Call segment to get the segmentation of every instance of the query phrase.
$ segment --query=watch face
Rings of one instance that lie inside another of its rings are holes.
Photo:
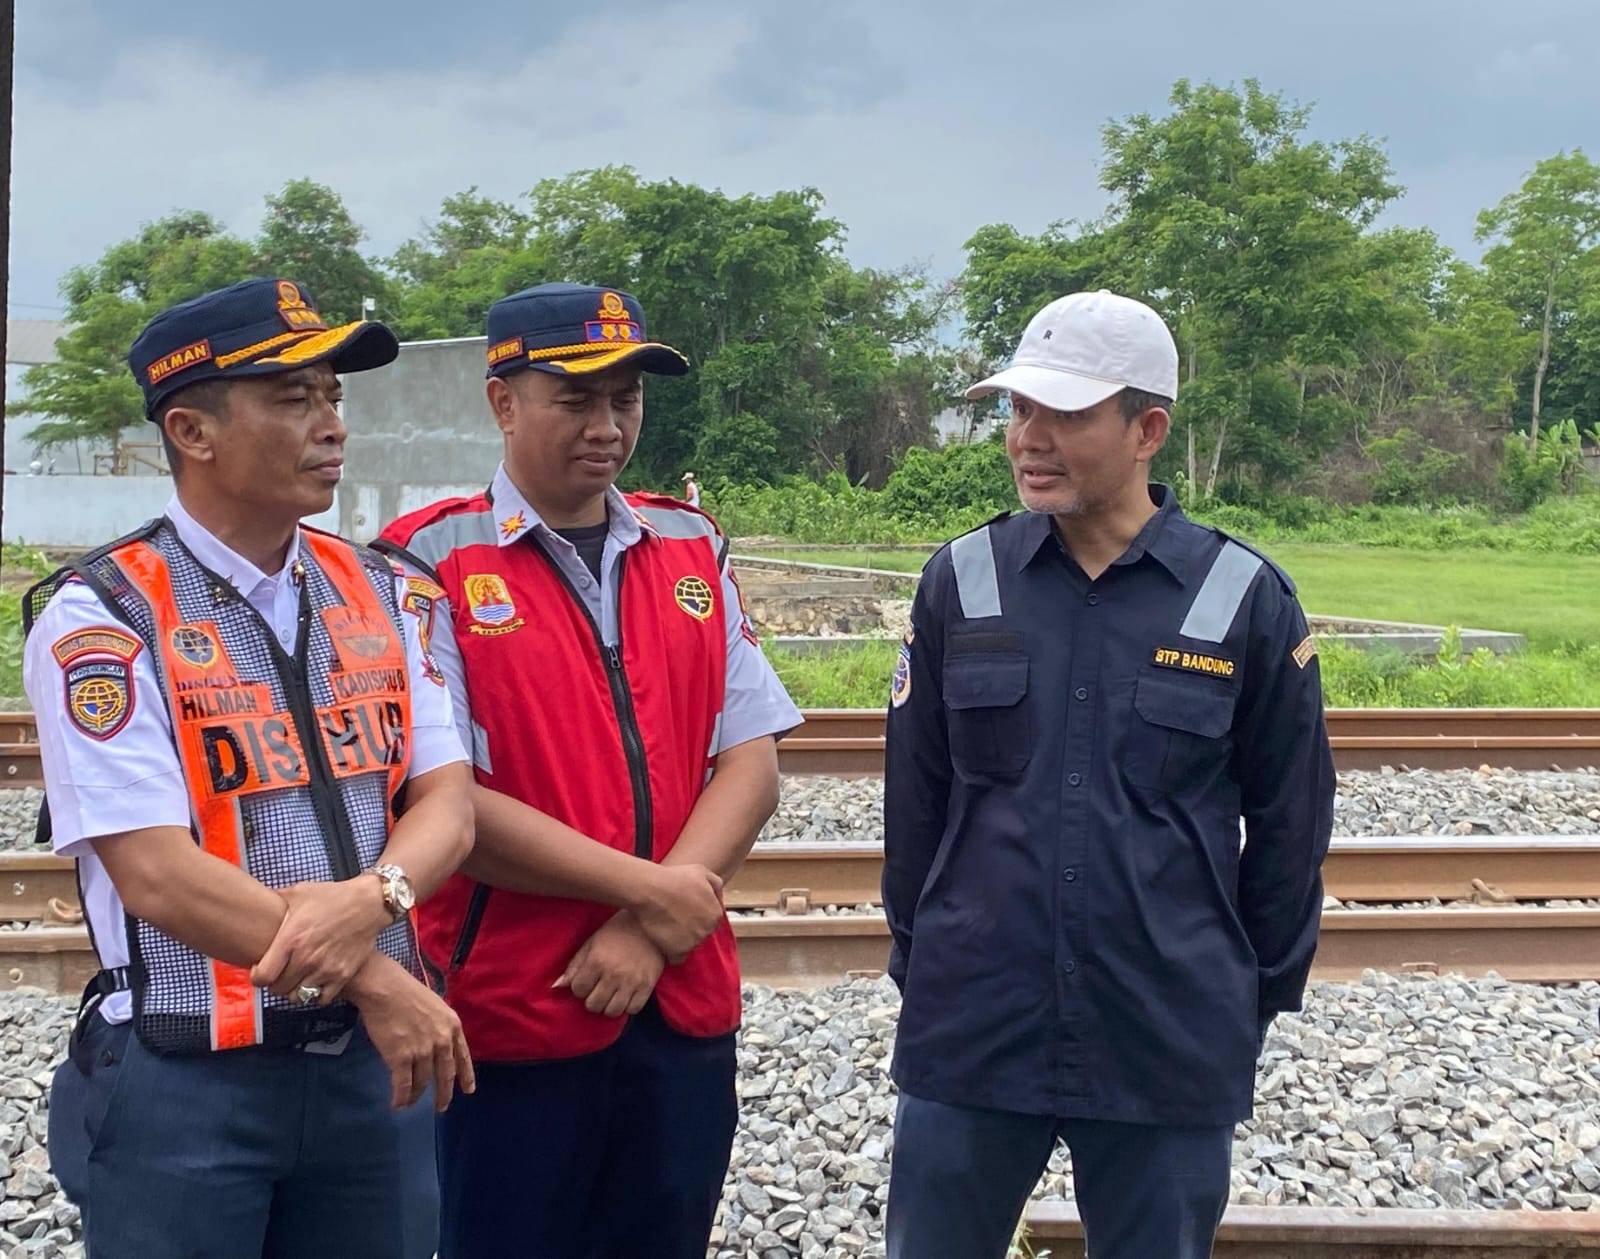
[[[415,907],[415,892],[409,878],[402,876],[395,880],[395,891],[394,898],[397,908],[404,913],[408,913]]]

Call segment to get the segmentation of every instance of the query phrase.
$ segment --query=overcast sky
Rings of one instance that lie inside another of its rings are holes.
[[[1450,246],[1471,253],[1475,213],[1515,187],[1537,159],[1579,145],[1600,159],[1600,0],[1124,0],[1120,3],[875,0],[520,3],[516,0],[330,0],[280,7],[198,0],[18,0],[10,301],[13,316],[53,316],[61,272],[174,208],[204,208],[244,235],[258,227],[264,194],[303,174],[337,188],[381,255],[415,233],[446,195],[471,185],[509,200],[541,178],[611,162],[736,193],[814,185],[849,228],[848,255],[860,265],[924,262],[943,274],[961,269],[963,242],[983,223],[1006,220],[1031,233],[1055,219],[1096,216],[1105,205],[1097,180],[1102,124],[1134,111],[1161,111],[1174,78],[1236,82],[1247,76],[1314,108],[1313,132],[1328,139],[1367,133],[1384,139],[1406,193],[1389,220],[1432,226]]]

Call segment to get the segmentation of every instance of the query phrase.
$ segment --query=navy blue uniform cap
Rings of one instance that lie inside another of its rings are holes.
[[[314,363],[328,361],[336,372],[362,371],[387,365],[398,356],[398,340],[386,325],[373,321],[357,321],[330,328],[316,310],[308,289],[293,280],[265,278],[244,281],[167,308],[146,326],[132,346],[127,360],[144,394],[147,418],[154,419],[158,406],[174,392],[203,381],[283,373]]]
[[[504,376],[527,367],[555,374],[581,374],[601,371],[625,362],[653,374],[682,375],[688,371],[687,357],[671,347],[647,339],[642,307],[632,295],[611,289],[566,283],[546,283],[523,290],[492,304],[487,315],[487,376]]]

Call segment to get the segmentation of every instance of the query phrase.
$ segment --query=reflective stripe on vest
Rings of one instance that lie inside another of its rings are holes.
[[[963,616],[968,619],[1001,616],[1001,604],[990,530],[987,526],[954,540],[950,547],[955,579]]]
[[[1226,542],[1214,561],[1184,620],[1180,634],[1201,641],[1220,643],[1227,636],[1250,585],[1263,563],[1259,557],[1231,540]]]

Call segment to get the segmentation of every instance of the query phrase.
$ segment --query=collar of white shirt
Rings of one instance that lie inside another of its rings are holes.
[[[498,533],[498,544],[503,548],[532,531],[546,538],[559,538],[528,503],[512,481],[502,463],[497,469],[490,488],[493,514]],[[626,548],[640,541],[647,531],[652,534],[656,531],[626,500],[613,484],[606,492],[608,532],[621,548]]]
[[[175,494],[164,511],[179,539],[202,564],[216,574],[228,580],[237,592],[249,600],[264,586],[266,591],[275,590],[285,574],[291,571],[299,556],[300,548],[300,532],[297,528],[290,542],[283,567],[274,575],[265,574],[251,562],[230,549],[185,510]]]

